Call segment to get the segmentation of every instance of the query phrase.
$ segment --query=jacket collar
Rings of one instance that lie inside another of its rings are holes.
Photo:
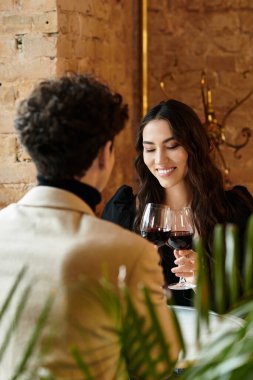
[[[38,186],[30,190],[17,204],[27,206],[33,207],[37,207],[54,208],[76,211],[89,214],[94,216],[94,213],[90,207],[80,198],[74,194],[68,191],[57,188],[45,186]]]

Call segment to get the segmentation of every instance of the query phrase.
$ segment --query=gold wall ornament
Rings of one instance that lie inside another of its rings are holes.
[[[240,132],[238,137],[241,136],[241,143],[232,143],[228,141],[225,132],[226,123],[230,115],[241,105],[247,100],[248,100],[253,93],[253,89],[249,91],[247,95],[239,101],[237,99],[235,105],[230,108],[226,113],[222,119],[221,123],[218,122],[213,108],[212,99],[212,95],[211,90],[207,84],[204,70],[201,75],[201,91],[203,106],[204,110],[205,120],[203,124],[207,129],[211,142],[211,146],[216,159],[218,155],[218,160],[221,165],[221,168],[224,174],[225,186],[231,185],[230,174],[230,169],[226,162],[223,154],[221,151],[221,146],[223,145],[228,147],[234,149],[234,156],[236,159],[240,159],[241,155],[237,153],[246,146],[251,136],[251,132],[250,128],[242,128]]]
[[[252,133],[250,128],[245,127],[241,129],[239,135],[241,142],[239,143],[233,143],[228,141],[225,132],[226,124],[229,117],[232,113],[247,100],[250,98],[253,93],[253,89],[250,90],[247,95],[240,100],[236,100],[235,104],[229,109],[223,117],[220,124],[217,119],[213,107],[211,90],[207,84],[205,71],[202,71],[200,85],[201,83],[201,93],[205,120],[203,124],[207,129],[209,137],[210,137],[212,153],[218,165],[220,166],[224,176],[225,186],[228,187],[231,185],[230,174],[230,169],[221,150],[222,145],[234,149],[234,157],[239,160],[241,156],[238,152],[247,145]],[[165,86],[165,80],[167,79],[174,80],[172,73],[166,72],[160,80],[160,87],[166,98],[171,98]]]
[[[166,90],[165,85],[165,79],[168,78],[171,80],[174,80],[172,73],[168,72],[164,74],[160,80],[160,87],[162,91],[167,98],[171,98],[170,97]]]

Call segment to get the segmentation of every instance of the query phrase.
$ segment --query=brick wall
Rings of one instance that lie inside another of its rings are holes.
[[[134,151],[134,131],[139,120],[139,110],[140,106],[139,97],[139,74],[138,69],[139,61],[138,26],[138,2],[129,0],[87,1],[87,6],[83,8],[83,2],[79,0],[60,0],[58,4],[59,31],[58,40],[58,61],[57,72],[59,76],[67,69],[82,72],[91,72],[109,84],[109,86],[123,95],[125,102],[129,104],[130,119],[126,128],[116,139],[116,155],[115,166],[110,180],[103,194],[104,201],[108,199],[122,183],[135,184],[133,167]]]
[[[0,0],[0,7],[0,119],[0,208],[20,198],[35,182],[35,172],[34,167],[26,153],[23,152],[16,139],[13,127],[13,117],[15,108],[17,104],[33,87],[36,82],[44,78],[55,75],[57,61],[56,56],[57,30],[58,26],[57,24],[56,1],[52,0],[43,1],[39,0],[34,1],[30,0],[15,1],[11,0]]]
[[[17,143],[13,128],[13,116],[16,105],[32,88],[41,79],[61,75],[67,70],[93,73],[123,95],[130,108],[131,116],[126,130],[117,138],[116,163],[108,188],[104,193],[104,200],[108,199],[118,186],[123,183],[135,184],[133,165],[134,152],[133,145],[135,130],[140,118],[139,26],[139,1],[129,0],[0,0],[0,7],[0,208],[20,198],[24,192],[35,184],[35,170],[29,158]],[[253,56],[252,49],[253,19],[253,3],[249,0],[169,0],[149,0],[149,106],[165,98],[158,85],[163,74],[168,73],[165,82],[167,95],[184,101],[193,107],[203,120],[203,112],[200,90],[200,72],[205,69],[213,95],[213,102],[218,119],[253,87]],[[232,149],[223,149],[231,170],[232,182],[246,184],[253,193],[253,163],[252,159],[253,137],[247,147],[243,149],[241,160],[235,160]],[[253,115],[253,96],[229,117],[227,125],[228,140],[235,141],[241,127],[249,127],[253,129],[252,123]]]
[[[118,148],[116,152],[116,164],[112,178],[104,195],[106,200],[122,182],[130,183],[134,182],[133,170],[131,170],[134,152],[133,145],[133,130],[139,115],[138,56],[138,19],[138,5],[136,1],[99,0],[0,0],[0,7],[0,185],[0,208],[20,198],[35,182],[35,169],[29,158],[19,145],[16,139],[13,127],[13,117],[16,105],[33,88],[34,84],[45,78],[58,76],[69,70],[81,72],[91,72],[107,83],[115,90],[121,93],[131,110],[136,109],[131,114],[130,120],[126,129],[118,139]]]
[[[253,87],[253,52],[252,47],[253,25],[253,2],[249,0],[169,0],[149,0],[148,12],[149,28],[149,105],[155,104],[166,97],[161,91],[159,83],[164,74],[168,73],[164,80],[167,97],[178,99],[192,106],[204,122],[204,118],[200,88],[201,71],[205,69],[212,92],[214,108],[219,122],[222,117],[234,104],[245,96]],[[222,150],[231,169],[231,178],[233,183],[240,183],[246,185],[253,194],[253,135],[251,141],[241,152],[241,160],[234,159],[233,150],[226,148]],[[253,96],[231,114],[227,121],[226,134],[229,142],[240,142],[238,135],[242,127],[250,127],[253,133]]]

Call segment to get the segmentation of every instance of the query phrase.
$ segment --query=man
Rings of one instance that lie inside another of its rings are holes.
[[[1,304],[21,268],[28,268],[21,284],[33,284],[20,319],[14,331],[0,371],[0,380],[9,379],[17,367],[21,353],[25,349],[29,334],[49,294],[54,294],[54,300],[45,329],[39,343],[43,372],[41,376],[50,372],[57,379],[84,379],[70,351],[70,347],[75,347],[88,364],[95,379],[115,379],[120,351],[119,343],[112,331],[115,326],[115,319],[106,312],[92,292],[103,276],[116,288],[121,267],[125,269],[125,283],[140,315],[146,313],[138,288],[142,282],[148,286],[170,349],[172,357],[176,358],[179,349],[177,339],[161,288],[163,281],[157,254],[152,245],[140,237],[117,226],[96,217],[94,211],[101,198],[100,193],[106,185],[114,163],[114,138],[123,128],[127,119],[127,107],[122,102],[121,96],[110,91],[108,87],[88,75],[72,75],[40,83],[26,100],[20,104],[15,121],[15,127],[21,142],[27,150],[36,166],[39,184],[31,190],[18,202],[0,211],[0,300]],[[7,327],[13,311],[10,307],[1,328]],[[87,282],[92,289],[87,293]],[[21,285],[20,294],[26,285]]]

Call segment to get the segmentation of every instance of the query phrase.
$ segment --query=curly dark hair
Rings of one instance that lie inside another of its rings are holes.
[[[121,95],[110,91],[107,85],[103,84],[90,75],[70,74],[59,78],[41,82],[32,92],[29,97],[21,102],[15,120],[15,127],[21,142],[27,150],[35,164],[39,174],[49,180],[56,180],[81,178],[92,163],[101,148],[107,141],[112,140],[123,128],[128,118],[128,110],[127,105],[123,104]]]
[[[188,152],[188,171],[186,179],[192,194],[192,200],[191,207],[194,214],[195,224],[199,233],[210,247],[210,231],[212,231],[216,223],[223,223],[229,219],[230,208],[228,207],[224,190],[222,173],[215,165],[210,154],[210,142],[207,133],[198,116],[190,107],[183,103],[173,99],[160,103],[152,108],[143,119],[138,132],[136,145],[137,153],[135,164],[140,181],[139,191],[137,195],[138,199],[138,208],[134,225],[135,230],[139,229],[141,217],[145,206],[147,202],[161,203],[165,203],[165,190],[159,183],[146,166],[143,159],[143,130],[148,122],[155,119],[163,119],[168,121],[172,128],[174,138]]]

